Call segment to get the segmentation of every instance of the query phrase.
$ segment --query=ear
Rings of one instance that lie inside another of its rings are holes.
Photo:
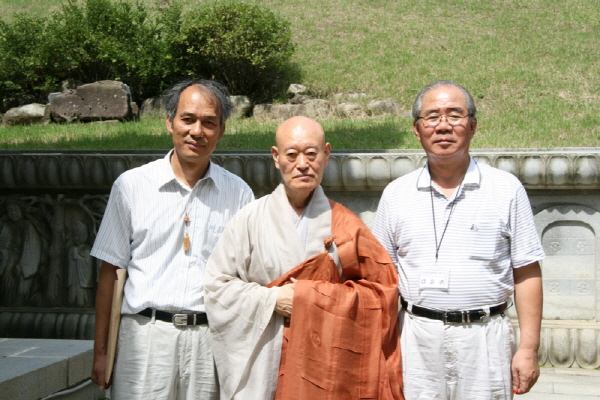
[[[272,146],[271,148],[271,152],[274,163],[276,168],[280,170],[278,158],[279,156],[278,148],[276,146]]]
[[[226,123],[223,123],[219,133],[217,137],[217,141],[220,141],[222,138],[224,134],[226,127]]]
[[[416,138],[421,142],[421,138],[418,123],[418,121],[414,121],[413,124],[413,132]]]
[[[328,164],[329,159],[331,151],[331,147],[330,143],[326,143],[325,146],[324,152],[326,156],[324,167],[326,167]]]
[[[171,134],[173,134],[173,124],[169,117],[167,116],[165,116],[165,122],[167,131]]]
[[[472,139],[474,136],[476,131],[477,125],[477,120],[475,117],[473,121],[472,122],[469,118],[469,121],[471,128],[470,138]]]

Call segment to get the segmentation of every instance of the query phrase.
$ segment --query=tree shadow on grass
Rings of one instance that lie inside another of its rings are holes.
[[[155,131],[146,132],[133,124],[109,135],[95,136],[81,136],[66,138],[57,138],[49,142],[34,138],[30,138],[16,143],[0,143],[0,150],[22,150],[29,151],[33,150],[48,151],[125,151],[129,150],[137,152],[146,150],[151,151],[166,151],[172,147],[171,135],[165,130],[164,134],[159,134]],[[375,121],[371,124],[360,122],[339,120],[334,122],[324,122],[326,139],[331,145],[334,151],[387,150],[420,149],[419,142],[415,139],[411,130],[394,120]],[[273,131],[259,131],[237,132],[233,134],[226,134],[217,146],[217,151],[263,151],[268,152],[274,143],[274,128]]]

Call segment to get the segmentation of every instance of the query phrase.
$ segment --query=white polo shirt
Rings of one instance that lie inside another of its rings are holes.
[[[427,165],[393,181],[385,190],[380,201],[374,223],[373,232],[390,254],[399,272],[399,290],[403,298],[417,305],[441,309],[468,309],[494,305],[504,302],[514,292],[513,269],[544,259],[544,253],[536,231],[530,204],[525,190],[517,178],[510,174],[484,164],[479,164],[472,158],[462,184],[452,198],[448,198],[432,183]],[[436,247],[438,255],[436,262]]]
[[[203,278],[206,262],[228,220],[240,209],[254,199],[252,191],[242,179],[211,162],[205,176],[191,189],[177,180],[170,164],[171,150],[164,158],[125,172],[114,182],[104,216],[92,250],[91,255],[114,265],[128,270],[128,279],[125,287],[122,314],[133,314],[149,307],[171,312],[182,311],[204,311],[203,288]],[[186,230],[184,219],[186,213],[190,219],[187,224],[190,246],[188,251],[183,250],[183,240]]]

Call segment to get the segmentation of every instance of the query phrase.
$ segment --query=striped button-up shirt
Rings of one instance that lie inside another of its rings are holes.
[[[203,290],[203,276],[206,262],[228,220],[241,208],[254,199],[252,191],[243,180],[215,164],[211,163],[205,176],[191,189],[177,180],[170,164],[171,151],[166,157],[125,172],[114,183],[103,219],[91,255],[128,271],[128,278],[125,288],[122,313],[133,314],[149,307],[171,312],[184,311],[204,311]],[[183,243],[186,232],[189,236],[189,250],[184,250]]]

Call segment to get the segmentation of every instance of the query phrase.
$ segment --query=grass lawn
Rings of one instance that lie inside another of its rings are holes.
[[[297,49],[294,59],[304,72],[302,82],[321,97],[330,98],[337,92],[365,92],[368,98],[392,98],[400,103],[403,115],[407,114],[418,91],[427,84],[438,79],[452,79],[464,85],[474,95],[479,112],[479,124],[473,148],[570,147],[600,147],[600,2],[592,0],[553,1],[549,0],[495,1],[456,0],[447,2],[370,0],[307,0],[299,3],[277,0],[255,0],[291,20]],[[169,139],[160,120],[115,125],[63,126],[44,126],[24,128],[0,128],[0,149],[157,149],[170,147]],[[418,142],[412,136],[410,119],[404,116],[358,120],[332,120],[323,122],[329,139],[335,149],[418,148]],[[229,122],[229,132],[220,145],[220,149],[265,150],[271,143],[276,123],[257,123],[251,120]],[[5,0],[1,2],[0,16],[8,17],[13,10],[42,13],[58,5],[59,1],[42,2]],[[170,0],[146,0],[151,4],[166,3]],[[189,8],[199,0],[183,0]]]

